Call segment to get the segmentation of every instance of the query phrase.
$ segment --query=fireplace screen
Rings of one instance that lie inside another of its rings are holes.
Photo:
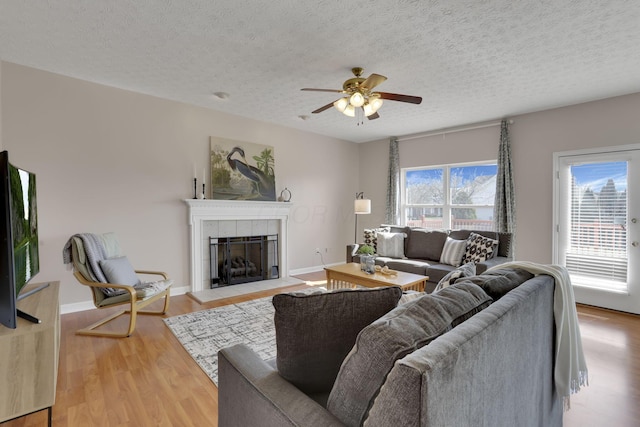
[[[279,278],[278,263],[278,235],[217,238],[210,237],[210,256],[211,288],[263,280]]]

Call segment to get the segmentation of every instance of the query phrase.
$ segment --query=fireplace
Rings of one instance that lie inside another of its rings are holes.
[[[212,284],[210,246],[210,238],[218,239],[223,238],[259,236],[277,236],[272,260],[267,263],[267,273],[272,275],[274,271],[272,267],[276,266],[278,278],[284,280],[289,277],[288,262],[288,224],[292,203],[283,202],[245,201],[219,200],[202,200],[188,199],[183,201],[189,206],[188,218],[190,229],[190,269],[191,291],[196,292],[211,288]]]
[[[233,285],[244,283],[278,278],[278,235],[264,235],[262,236],[228,237],[210,238],[210,272],[211,288]]]

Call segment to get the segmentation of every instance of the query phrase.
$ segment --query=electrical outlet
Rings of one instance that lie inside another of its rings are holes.
[[[315,248],[315,252],[316,254],[320,254],[321,252],[320,248]]]

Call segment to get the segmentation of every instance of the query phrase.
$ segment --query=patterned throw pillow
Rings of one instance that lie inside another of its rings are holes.
[[[364,243],[373,247],[377,253],[377,232],[388,232],[390,231],[389,227],[379,227],[381,228],[369,229],[364,229]]]
[[[465,264],[450,272],[441,279],[436,287],[433,292],[439,291],[455,283],[457,279],[464,277],[468,277],[476,275],[476,266],[474,262],[470,262]]]
[[[473,262],[477,264],[493,257],[493,253],[498,245],[498,240],[492,239],[472,232],[468,237],[466,247],[465,253],[462,259],[462,263]]]
[[[440,259],[440,263],[445,264],[451,265],[457,267],[461,265],[462,261],[467,245],[467,240],[456,240],[448,237],[444,245]]]
[[[397,258],[405,258],[404,251],[404,240],[406,235],[403,233],[395,233],[377,232],[377,251],[378,255],[383,256]]]

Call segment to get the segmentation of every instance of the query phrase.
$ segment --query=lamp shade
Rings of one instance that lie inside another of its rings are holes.
[[[356,92],[351,95],[349,102],[355,107],[360,107],[364,105],[365,101],[365,99],[363,95],[359,92]]]
[[[344,112],[345,109],[349,103],[349,98],[345,97],[334,102],[333,104],[336,109],[341,112]]]
[[[349,105],[344,109],[343,114],[344,114],[350,117],[355,117],[355,109],[353,105]]]
[[[370,214],[371,212],[371,200],[369,199],[356,199],[354,203],[354,210],[355,214]]]

